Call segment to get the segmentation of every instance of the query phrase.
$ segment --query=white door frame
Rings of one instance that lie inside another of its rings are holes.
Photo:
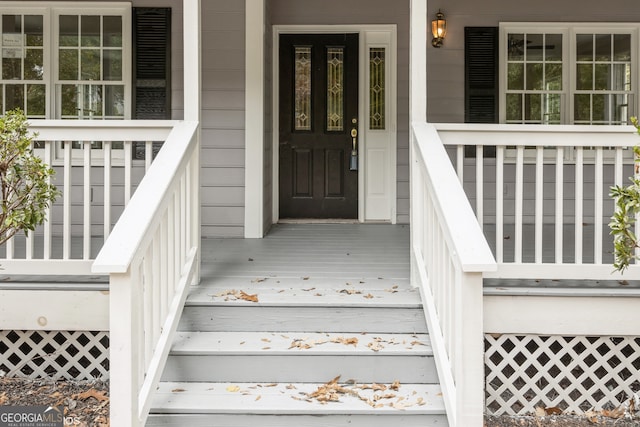
[[[397,25],[391,25],[274,25],[272,35],[272,62],[273,66],[272,81],[272,110],[273,114],[272,159],[273,174],[272,179],[272,214],[273,222],[277,223],[279,219],[279,34],[312,34],[359,33],[358,110],[359,131],[358,210],[358,222],[385,222],[396,223],[397,201],[396,187],[397,173],[397,59]],[[388,39],[387,80],[386,97],[389,101],[386,106],[387,128],[386,154],[382,155],[386,166],[382,169],[367,175],[367,141],[377,139],[375,131],[368,131],[367,105],[368,95],[367,78],[368,74],[367,47],[378,45],[381,37]],[[372,206],[376,205],[376,195],[369,190],[377,191],[376,187],[383,187],[385,206],[383,214],[371,212]],[[383,182],[379,182],[382,173]]]

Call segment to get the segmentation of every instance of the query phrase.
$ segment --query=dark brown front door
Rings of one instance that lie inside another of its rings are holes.
[[[357,128],[357,118],[358,90],[357,86],[358,64],[358,34],[333,34],[329,35],[280,35],[280,56],[279,183],[280,218],[358,218],[358,173],[355,167],[356,159],[353,150],[352,130]]]

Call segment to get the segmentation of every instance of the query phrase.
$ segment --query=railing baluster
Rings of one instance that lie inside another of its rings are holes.
[[[131,198],[132,188],[132,163],[133,155],[132,151],[133,141],[125,141],[124,144],[124,205],[127,206]]]
[[[456,149],[456,163],[457,175],[461,184],[464,186],[464,160],[465,146],[463,145],[458,145]]]
[[[150,245],[145,254],[143,261],[143,288],[144,324],[143,328],[144,334],[144,357],[143,355],[145,373],[153,356],[154,342],[154,320],[155,316],[154,309],[154,296],[155,290],[153,278],[153,245]]]
[[[602,264],[603,234],[603,163],[603,147],[597,147],[596,150],[595,173],[594,182],[595,187],[594,196],[595,200],[594,229],[594,263],[598,264]]]
[[[64,141],[64,167],[63,190],[63,259],[67,260],[70,259],[71,249],[71,192],[72,152],[72,141]]]
[[[104,191],[103,224],[103,238],[105,242],[110,234],[111,226],[111,199],[112,184],[111,154],[112,144],[109,140],[104,143],[104,183],[103,187]]]
[[[515,200],[515,220],[514,259],[514,263],[522,263],[522,246],[523,238],[522,234],[523,224],[523,203],[524,161],[524,146],[518,146],[516,152],[516,177]]]
[[[483,228],[484,218],[484,165],[483,146],[479,144],[476,148],[476,216],[481,229]]]
[[[535,249],[535,263],[542,263],[543,229],[543,212],[544,188],[544,151],[543,147],[536,147],[535,199],[535,241],[534,245]]]
[[[575,214],[574,218],[575,240],[575,263],[580,265],[583,261],[582,250],[583,234],[582,236],[583,218],[583,203],[584,189],[583,178],[584,156],[583,147],[576,147],[575,174]]]
[[[153,158],[153,142],[151,141],[146,141],[145,144],[145,171],[146,173],[149,169],[151,165]]]
[[[45,210],[46,219],[44,225],[43,234],[43,258],[48,261],[51,257],[52,239],[52,223],[53,219],[52,212],[52,203]],[[45,141],[44,158],[44,162],[48,165],[52,165],[52,152],[54,143],[51,141]],[[47,179],[47,184],[51,184],[51,178],[50,175]]]
[[[563,263],[563,243],[564,221],[564,151],[563,147],[557,147],[556,152],[556,170],[555,179],[556,183],[555,196],[555,263],[559,264]]]
[[[88,141],[84,141],[83,148],[84,159],[83,164],[83,244],[83,253],[82,258],[86,260],[90,259],[91,243],[91,204],[92,200],[91,175],[91,158],[92,142]]]
[[[496,258],[498,263],[502,263],[504,258],[504,154],[505,146],[498,146],[496,149],[496,234],[495,238],[496,242]]]

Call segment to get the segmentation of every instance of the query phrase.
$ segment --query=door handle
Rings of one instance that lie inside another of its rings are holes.
[[[358,170],[358,154],[357,137],[358,133],[357,128],[351,128],[352,148],[350,160],[350,171],[354,171]]]

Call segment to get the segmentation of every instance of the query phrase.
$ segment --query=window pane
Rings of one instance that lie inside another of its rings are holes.
[[[105,115],[112,117],[124,117],[125,108],[124,101],[124,86],[120,85],[109,85],[105,87]]]
[[[105,50],[103,53],[104,57],[103,62],[103,79],[106,80],[117,81],[122,80],[122,51],[118,50]]]
[[[561,94],[545,94],[543,97],[543,102],[544,116],[543,123],[548,124],[561,124],[561,113],[562,109],[561,102]]]
[[[590,122],[591,118],[590,113],[591,107],[590,103],[591,97],[589,94],[576,94],[574,97],[574,120],[577,122]]]
[[[311,47],[295,47],[295,54],[295,106],[294,110],[295,124],[294,126],[295,130],[311,130]]]
[[[35,116],[40,116],[44,117],[46,113],[45,102],[46,102],[45,85],[39,84],[28,84],[27,87],[27,115],[32,117]]]
[[[562,64],[558,63],[546,63],[545,66],[545,90],[562,90]]]
[[[613,95],[615,104],[614,115],[613,119],[616,123],[622,124],[626,124],[629,118],[633,114],[629,111],[630,99],[629,101],[630,96],[625,94],[620,95]]]
[[[607,101],[608,95],[600,94],[593,94],[592,97],[592,120],[595,122],[603,122],[608,119],[607,105],[608,105]]]
[[[95,117],[102,117],[102,85],[82,85],[81,88],[83,91],[83,104],[82,117],[92,118]]]
[[[59,80],[78,80],[78,49],[60,49],[59,52]]]
[[[8,84],[6,87],[6,106],[7,110],[10,110],[18,108],[25,110],[24,103],[24,85],[20,84],[19,85]]]
[[[611,90],[610,79],[610,74],[611,64],[595,64],[595,71],[594,90]]]
[[[2,78],[9,80],[18,80],[22,79],[22,58],[21,60],[22,48],[3,48],[2,51],[3,56],[2,61]],[[21,55],[17,57],[14,55]]]
[[[562,61],[562,34],[545,34],[545,61]]]
[[[100,16],[81,16],[81,47],[97,47],[101,45],[100,40]]]
[[[524,34],[508,34],[508,61],[520,60],[524,60],[524,47],[525,43],[524,38]]]
[[[344,48],[340,47],[329,47],[327,50],[327,113],[326,122],[327,131],[343,131],[344,125]]]
[[[385,129],[385,88],[386,84],[385,75],[385,48],[370,48],[370,129],[377,130],[381,130]]]
[[[61,85],[61,110],[62,118],[69,117],[77,117],[79,108],[77,98],[78,100],[78,90],[76,85]]]
[[[524,90],[524,63],[508,63],[508,81],[507,88],[511,90]]]
[[[40,15],[24,15],[24,21],[26,41],[25,46],[43,46],[44,41],[43,28],[43,17]]]
[[[507,121],[513,121],[522,122],[522,94],[507,94],[506,99],[507,100],[506,107],[506,117]]]
[[[2,15],[2,28],[4,34],[22,34],[22,15],[6,14],[8,15]]]
[[[59,46],[69,46],[76,47],[79,45],[78,40],[79,27],[78,22],[79,17],[72,15],[61,15],[59,18]]]
[[[576,69],[576,90],[593,90],[593,64],[577,64]]]
[[[100,51],[96,49],[82,49],[81,52],[81,80],[100,80]]]
[[[527,34],[526,39],[526,61],[541,61],[543,58],[543,34]]]
[[[526,63],[526,90],[543,90],[543,63]]]
[[[613,64],[613,76],[612,89],[621,91],[623,90],[627,91],[631,90],[631,65],[627,63],[628,64]]]
[[[122,47],[122,18],[119,16],[104,16],[103,19],[103,46],[108,47]]]
[[[24,78],[30,80],[42,80],[43,78],[44,67],[43,60],[43,49],[26,49],[26,55],[24,65],[25,68],[24,73]]]
[[[593,61],[593,36],[590,34],[578,34],[576,37],[576,59],[579,61]]]
[[[614,34],[614,61],[631,61],[631,36],[628,34]]]
[[[600,62],[605,61],[611,61],[612,38],[610,34],[596,34],[595,37],[596,51],[595,60]]]
[[[541,122],[542,117],[541,94],[525,94],[525,121]]]

